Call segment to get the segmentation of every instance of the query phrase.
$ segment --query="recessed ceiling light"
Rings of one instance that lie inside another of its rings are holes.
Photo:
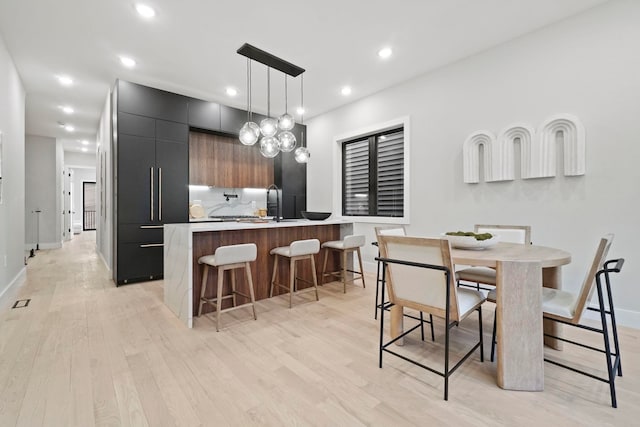
[[[352,91],[351,87],[347,86],[344,86],[341,90],[341,94],[345,96],[346,96],[350,95]]]
[[[82,140],[81,142],[83,145],[87,145],[90,143],[86,140]]]
[[[60,84],[64,86],[69,86],[73,84],[73,80],[68,76],[62,75],[58,76],[57,77],[57,78]]]
[[[385,47],[378,51],[378,56],[383,59],[385,59],[389,58],[392,54],[392,49],[389,47]]]
[[[120,61],[124,67],[131,68],[135,67],[136,63],[137,62],[133,59],[128,57],[122,56],[120,56]]]
[[[135,7],[138,14],[144,18],[149,19],[154,17],[155,15],[155,10],[149,6],[141,3],[137,3]]]
[[[237,95],[237,90],[235,88],[231,87],[227,87],[226,90],[226,94],[229,96],[233,97]]]
[[[303,115],[305,113],[305,109],[301,107],[299,107],[298,109],[297,107],[297,111],[296,109],[298,115]]]
[[[70,125],[66,125],[65,124],[64,129],[69,132],[72,132],[76,129],[72,126]]]
[[[74,113],[74,109],[72,107],[68,106],[59,106],[59,107],[63,112],[67,114],[71,114]]]
[[[87,152],[89,150],[86,148],[82,148],[83,153],[84,152]]]

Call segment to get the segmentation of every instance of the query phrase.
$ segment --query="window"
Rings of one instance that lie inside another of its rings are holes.
[[[404,132],[402,127],[369,135],[342,143],[342,169],[343,179],[342,198],[343,216],[404,217]]]

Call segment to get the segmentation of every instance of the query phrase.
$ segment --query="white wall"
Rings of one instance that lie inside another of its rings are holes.
[[[25,146],[25,203],[26,243],[29,248],[35,248],[36,244],[42,249],[61,247],[62,237],[62,170],[58,163],[61,151],[55,138],[27,135]],[[39,229],[39,238],[38,240],[37,217],[36,210],[40,210]]]
[[[2,177],[3,195],[0,207],[0,297],[14,283],[18,281],[24,271],[25,211],[25,121],[25,92],[20,77],[1,37],[0,38],[0,130],[3,134],[2,154],[4,159],[2,167]]]
[[[97,203],[96,207],[98,216],[96,223],[97,231],[96,230],[97,248],[98,252],[109,269],[112,270],[112,249],[113,245],[112,228],[112,210],[111,203],[113,196],[112,190],[111,157],[111,94],[108,92],[105,102],[96,139],[97,145],[96,174],[96,179]]]
[[[73,175],[73,188],[72,225],[76,222],[83,223],[83,202],[84,198],[83,183],[86,182],[96,182],[96,172],[95,168],[71,168]],[[65,163],[67,160],[67,154],[70,152],[65,152]],[[98,213],[95,218],[98,219]]]
[[[68,168],[96,168],[96,153],[81,153],[70,151],[64,151],[64,166]]]
[[[411,116],[411,221],[407,232],[418,235],[435,235],[452,229],[471,229],[474,223],[530,224],[534,244],[563,248],[572,254],[572,263],[563,269],[564,288],[576,291],[583,279],[600,237],[610,231],[616,235],[609,257],[626,257],[624,272],[615,278],[615,299],[621,322],[640,327],[640,288],[636,285],[640,271],[637,244],[640,239],[638,220],[640,209],[640,174],[637,164],[640,157],[640,56],[638,49],[640,37],[640,1],[610,2],[579,15],[315,118],[308,122],[309,145],[312,155],[308,168],[308,209],[322,211],[332,207],[332,195],[326,180],[339,172],[340,165],[331,162],[334,136],[406,115]],[[487,129],[496,133],[513,122],[525,122],[537,127],[545,118],[560,113],[571,113],[580,118],[586,127],[587,149],[586,176],[565,178],[561,173],[553,178],[494,183],[463,184],[462,143],[472,131]],[[372,224],[357,224],[354,231],[367,234],[368,242],[375,240]],[[365,255],[372,268],[375,249],[367,244]]]

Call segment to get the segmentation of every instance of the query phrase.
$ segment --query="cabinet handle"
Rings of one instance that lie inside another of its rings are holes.
[[[158,169],[159,185],[158,184],[159,201],[159,207],[158,211],[159,221],[162,221],[162,169],[160,166]]]
[[[142,225],[141,224],[140,229],[162,229],[163,227],[163,225]]]
[[[150,201],[151,205],[150,212],[150,220],[153,221],[154,219],[154,187],[153,183],[154,179],[154,169],[152,166],[150,169]]]
[[[139,247],[142,248],[158,247],[162,247],[165,245],[162,243],[159,243],[155,244],[140,244]]]

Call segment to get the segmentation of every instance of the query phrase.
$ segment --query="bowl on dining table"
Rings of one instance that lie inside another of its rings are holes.
[[[466,236],[448,235],[444,232],[442,235],[443,238],[447,238],[453,248],[462,249],[480,250],[488,248],[494,245],[499,242],[500,239],[498,234],[492,234],[491,238],[486,239],[482,240],[478,240],[475,236]]]

